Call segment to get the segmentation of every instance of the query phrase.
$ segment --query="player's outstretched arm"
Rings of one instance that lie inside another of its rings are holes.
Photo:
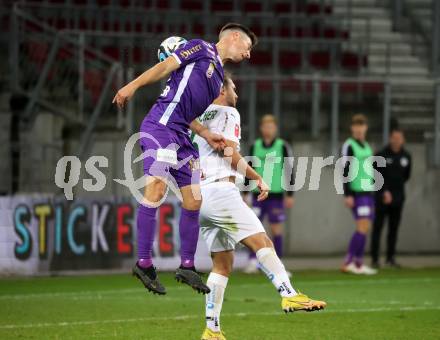
[[[246,161],[243,157],[238,151],[238,143],[226,139],[226,147],[223,154],[226,160],[230,162],[232,168],[240,173],[244,176],[252,180],[256,180],[260,193],[257,199],[259,201],[265,200],[268,196],[269,188],[262,178]]]
[[[223,151],[226,145],[225,142],[225,138],[219,134],[213,133],[206,127],[196,120],[195,119],[192,123],[191,121],[190,127],[191,131],[198,135],[206,140],[211,147],[217,151]]]
[[[120,89],[119,89],[114,98],[112,102],[117,104],[121,109],[125,104],[134,94],[138,88],[154,83],[170,75],[170,73],[178,69],[180,65],[174,57],[170,57],[161,62],[158,63],[143,73],[138,77]]]

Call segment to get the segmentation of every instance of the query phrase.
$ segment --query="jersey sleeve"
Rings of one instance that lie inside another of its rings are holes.
[[[241,136],[240,115],[236,109],[230,108],[232,109],[226,110],[223,114],[223,119],[219,122],[218,131],[223,136],[227,139],[232,141],[236,143],[240,143]]]
[[[210,51],[212,49],[210,45],[204,41],[199,39],[194,39],[189,41],[184,45],[175,51],[172,55],[180,65],[180,66],[184,66],[191,63],[195,62],[204,58],[209,58],[211,53],[215,53]]]

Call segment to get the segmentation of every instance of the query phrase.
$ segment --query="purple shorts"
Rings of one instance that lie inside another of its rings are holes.
[[[282,223],[286,220],[286,216],[284,206],[284,201],[283,196],[279,195],[275,196],[271,196],[269,193],[269,197],[263,201],[257,201],[257,196],[253,194],[253,209],[256,214],[262,222],[267,214],[269,223],[274,224],[278,223]]]
[[[143,167],[145,175],[165,178],[172,183],[174,178],[175,183],[179,188],[193,184],[199,184],[201,176],[198,151],[194,148],[189,135],[174,130],[162,125],[149,122],[144,122],[141,127],[140,132],[145,134],[140,138],[140,145],[145,157],[143,161]]]
[[[354,220],[365,219],[373,220],[375,215],[375,202],[374,197],[373,195],[368,193],[369,194],[363,194],[354,196],[354,206],[352,209]]]

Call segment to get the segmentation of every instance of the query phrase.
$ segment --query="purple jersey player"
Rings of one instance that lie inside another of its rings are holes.
[[[143,134],[139,144],[147,157],[144,160],[144,172],[146,176],[146,184],[144,194],[144,202],[139,206],[137,219],[138,241],[138,260],[133,269],[133,274],[139,278],[148,290],[160,294],[166,294],[165,289],[159,281],[152,260],[152,248],[155,234],[157,202],[161,202],[167,190],[167,185],[173,185],[179,188],[182,198],[182,206],[179,225],[181,245],[181,264],[175,275],[177,280],[187,284],[199,292],[208,293],[209,289],[203,282],[194,267],[194,255],[196,251],[199,232],[199,210],[201,205],[200,188],[200,173],[198,167],[198,154],[191,142],[188,129],[203,137],[214,149],[221,150],[225,146],[223,137],[212,133],[195,120],[213,101],[219,95],[223,80],[223,65],[227,62],[239,62],[250,58],[250,51],[257,41],[256,35],[246,27],[239,24],[230,23],[221,28],[218,44],[209,43],[199,39],[190,40],[164,61],[157,64],[118,91],[113,101],[121,108],[133,95],[139,87],[151,84],[164,78],[169,77],[165,88],[143,121],[140,130]]]
[[[342,156],[345,157],[343,176],[347,177],[351,171],[352,163],[349,158],[351,157],[358,160],[359,165],[359,169],[354,179],[350,182],[344,184],[345,205],[352,210],[353,216],[356,222],[356,229],[351,238],[344,263],[341,269],[343,272],[356,274],[373,275],[378,272],[374,269],[369,267],[363,263],[364,252],[368,233],[370,228],[371,222],[374,218],[374,198],[371,184],[373,180],[372,164],[370,157],[374,155],[366,139],[368,127],[367,118],[362,114],[357,114],[352,117],[351,128],[351,132],[352,136],[343,144]]]

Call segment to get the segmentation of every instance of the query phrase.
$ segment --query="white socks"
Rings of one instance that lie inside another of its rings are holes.
[[[255,253],[260,264],[260,268],[274,285],[282,297],[290,297],[294,296],[298,294],[292,286],[290,282],[289,278],[284,266],[281,261],[276,254],[273,248],[265,247],[267,248],[262,248]]]
[[[211,291],[210,293],[206,295],[206,323],[208,328],[215,332],[220,331],[220,315],[222,307],[224,292],[228,282],[228,277],[215,273],[211,272],[208,277],[207,284]]]

